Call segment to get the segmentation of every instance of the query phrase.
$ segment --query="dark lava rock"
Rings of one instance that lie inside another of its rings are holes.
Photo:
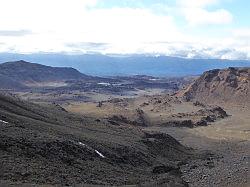
[[[165,122],[161,125],[166,126],[181,127],[186,127],[193,128],[195,124],[194,124],[192,120],[172,120]]]
[[[160,166],[155,166],[152,171],[152,173],[157,174],[167,173],[174,170],[178,170],[180,169],[173,166],[170,166],[162,165]]]

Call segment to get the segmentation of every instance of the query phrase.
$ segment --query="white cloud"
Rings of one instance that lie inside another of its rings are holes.
[[[219,0],[179,0],[177,4],[180,7],[183,14],[188,23],[193,26],[199,25],[226,24],[231,23],[233,19],[233,15],[228,11],[224,9],[216,9],[212,11],[210,9],[210,11],[206,9],[207,7],[215,5],[219,3]]]
[[[112,49],[116,51],[125,52],[132,51],[143,42],[154,42],[164,40],[172,40],[182,37],[176,26],[172,17],[161,15],[156,15],[148,9],[124,8],[101,9],[87,8],[90,6],[94,6],[97,0],[43,0],[12,0],[4,1],[0,0],[0,31],[8,31],[14,33],[19,30],[29,30],[33,33],[20,38],[12,37],[14,38],[0,36],[0,40],[9,44],[8,48],[13,48],[18,51],[25,52],[41,50],[51,51],[52,50],[72,50],[64,44],[73,43],[89,42],[104,43],[110,43],[112,47],[109,51]],[[83,53],[86,50],[82,49]]]
[[[185,17],[189,24],[194,25],[200,25],[223,24],[227,24],[232,22],[233,18],[233,17],[229,11],[223,9],[219,9],[214,11],[208,11],[204,9],[200,8],[185,8],[184,11]]]
[[[206,9],[210,6],[218,5],[219,0],[179,0],[175,9],[181,10],[187,22],[196,27],[190,27],[188,32],[184,29],[187,25],[177,26],[174,14],[158,14],[148,8],[112,8],[106,9],[95,8],[96,3],[102,0],[0,0],[0,51],[12,51],[25,53],[42,51],[45,52],[86,52],[91,51],[105,53],[158,53],[185,57],[224,58],[242,58],[245,56],[250,59],[250,39],[248,29],[241,29],[235,30],[226,37],[214,38],[205,31],[202,36],[197,36],[191,33],[199,26],[203,24],[223,24],[232,22],[232,16],[227,10],[221,9]]]
[[[238,38],[240,38],[249,39],[250,41],[250,28],[241,28],[233,30],[233,35]]]
[[[54,28],[63,28],[64,23],[70,24],[70,26],[77,21],[73,19],[78,16],[82,17],[88,6],[94,6],[97,0],[76,0],[72,1],[68,0],[21,0],[23,1],[17,0],[0,0],[0,30],[4,29],[5,30],[20,30],[25,28],[35,30],[37,31],[46,30],[49,28],[53,29]],[[47,28],[42,27],[47,25]]]
[[[198,7],[200,8],[205,7],[211,5],[217,4],[218,2],[218,0],[178,0],[178,2],[177,2],[180,6],[198,8]]]

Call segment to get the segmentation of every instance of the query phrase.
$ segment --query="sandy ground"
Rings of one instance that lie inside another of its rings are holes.
[[[223,106],[231,116],[225,119],[216,122],[209,126],[193,128],[194,129],[186,128],[164,127],[151,127],[144,129],[147,131],[155,131],[167,133],[169,134],[178,140],[183,144],[201,151],[208,151],[214,154],[212,158],[206,162],[200,161],[182,166],[183,177],[188,182],[191,187],[201,186],[236,187],[240,186],[245,187],[250,186],[249,162],[250,158],[250,110],[246,107],[231,107]]]
[[[202,135],[209,138],[221,140],[250,140],[250,109],[237,107],[231,107],[233,108],[228,107],[224,107],[229,115],[231,115],[231,116],[222,120],[218,121],[213,125],[205,127],[199,127],[191,130],[192,133]]]

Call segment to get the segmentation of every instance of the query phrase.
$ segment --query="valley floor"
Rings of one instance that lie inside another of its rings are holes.
[[[181,167],[183,174],[183,179],[188,182],[191,187],[205,186],[209,187],[213,186],[224,187],[233,187],[240,186],[245,187],[250,186],[249,161],[250,157],[250,122],[249,109],[245,107],[233,106],[223,106],[231,116],[222,120],[220,120],[211,125],[202,127],[191,128],[161,127],[148,127],[143,130],[148,131],[154,131],[166,133],[172,136],[185,145],[201,151],[210,151],[214,154],[211,159],[206,161],[202,160],[198,161],[197,160],[192,163],[185,164]]]
[[[185,120],[190,119],[194,121],[198,121],[207,116],[212,116],[209,106],[196,105],[195,103],[182,101],[175,97],[170,95],[160,95],[146,96],[138,93],[139,97],[127,97],[121,96],[115,99],[95,93],[89,102],[69,102],[61,104],[62,108],[60,110],[66,110],[70,112],[77,113],[87,121],[89,117],[93,118],[94,126],[87,127],[97,129],[107,127],[100,124],[104,121],[108,123],[112,123],[111,127],[115,129],[120,133],[120,129],[129,130],[130,134],[136,129],[141,129],[146,132],[151,131],[169,134],[176,139],[182,144],[203,153],[207,154],[209,158],[203,158],[184,161],[180,164],[182,175],[182,179],[192,187],[245,187],[250,186],[249,166],[250,152],[250,110],[249,106],[241,106],[223,105],[219,104],[226,112],[229,116],[224,118],[218,117],[207,125],[202,126],[196,125],[192,128],[181,126],[169,126],[168,120],[171,123],[177,120]],[[94,138],[103,143],[103,139],[99,140],[99,134],[85,129],[81,132],[89,137],[92,132]],[[133,141],[130,138],[126,141],[123,136],[119,141],[123,142],[127,147],[127,142]],[[33,97],[27,97],[23,95],[18,95],[25,99],[33,101]],[[112,141],[112,145],[118,141],[116,136]],[[113,133],[108,133],[110,139],[110,135],[115,135]],[[137,134],[133,138],[138,139]],[[40,99],[46,103],[47,100]],[[30,96],[35,96],[31,92]],[[85,123],[89,125],[89,120]],[[0,186],[4,186],[4,183],[0,184]],[[78,131],[73,133],[79,134]],[[107,137],[107,133],[103,136]],[[37,96],[34,100],[37,101]],[[135,172],[130,175],[135,175]]]

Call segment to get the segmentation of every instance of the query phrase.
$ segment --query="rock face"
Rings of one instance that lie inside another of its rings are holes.
[[[245,104],[250,103],[250,68],[229,68],[221,70],[217,69],[205,72],[193,83],[185,90],[178,93],[181,97],[182,96],[188,100],[195,100],[212,103],[217,103],[219,102],[224,103]]]

